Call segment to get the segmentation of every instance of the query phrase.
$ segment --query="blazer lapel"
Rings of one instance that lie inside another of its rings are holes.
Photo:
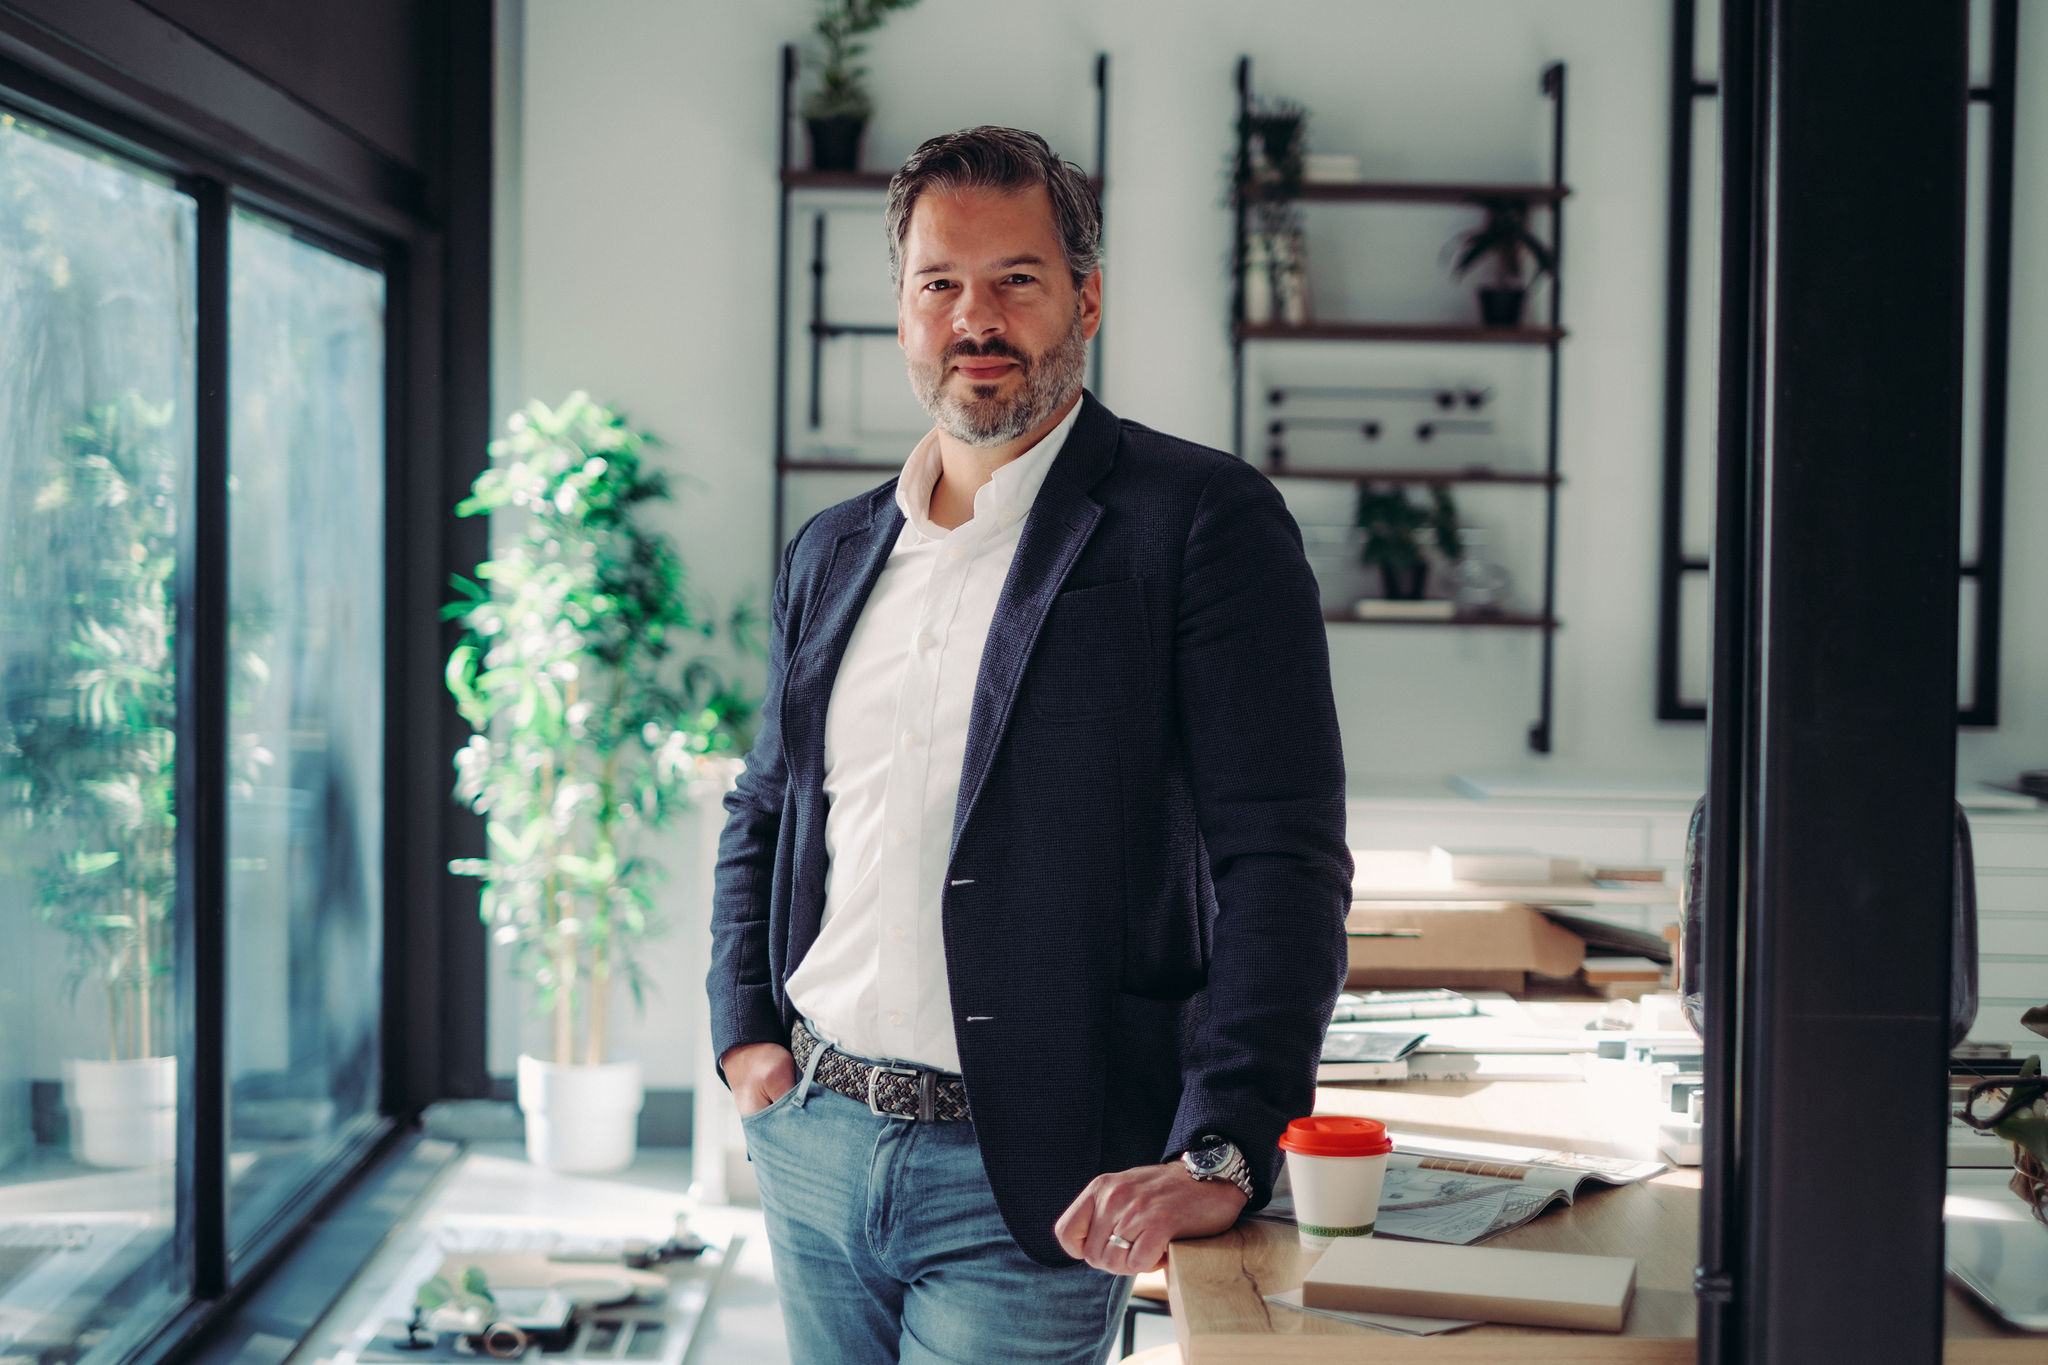
[[[1115,416],[1084,390],[1082,411],[1047,475],[1025,523],[1013,561],[997,603],[981,662],[970,717],[951,847],[956,848],[1007,726],[1023,673],[1038,634],[1066,576],[1097,525],[1104,509],[1088,493],[1113,464],[1121,433]]]
[[[895,484],[891,482],[871,494],[865,523],[838,536],[811,614],[791,659],[785,681],[781,720],[792,777],[822,785],[825,720],[833,685],[853,629],[901,531],[905,519],[893,499]]]

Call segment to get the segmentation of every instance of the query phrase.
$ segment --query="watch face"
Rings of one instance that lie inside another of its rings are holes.
[[[1226,1143],[1215,1146],[1191,1148],[1185,1156],[1194,1173],[1201,1175],[1212,1175],[1220,1172],[1229,1162],[1230,1147]]]

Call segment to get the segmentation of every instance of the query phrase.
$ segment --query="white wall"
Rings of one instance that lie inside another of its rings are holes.
[[[1456,771],[1677,775],[1703,770],[1703,728],[1654,721],[1669,9],[1655,0],[1167,0],[1043,0],[1025,9],[929,0],[876,35],[869,58],[878,107],[866,161],[891,166],[927,135],[983,121],[1031,126],[1084,165],[1093,160],[1092,54],[1111,55],[1104,399],[1121,414],[1208,444],[1230,444],[1226,208],[1235,58],[1252,54],[1258,88],[1310,106],[1312,150],[1359,153],[1370,176],[1531,179],[1547,172],[1547,125],[1537,74],[1552,59],[1569,69],[1563,439],[1554,756],[1530,756],[1522,736],[1534,714],[1538,639],[1525,632],[1333,627],[1331,648],[1348,768],[1357,779],[1434,778]],[[670,519],[697,581],[718,598],[766,590],[771,554],[778,53],[811,19],[802,0],[500,0],[517,29],[506,68],[498,247],[498,408],[587,386],[666,439],[674,467],[699,483]],[[2048,506],[2048,469],[2027,437],[2048,422],[2048,396],[2025,380],[2048,355],[2048,264],[2025,249],[2048,225],[2048,178],[2026,164],[2048,123],[2048,24],[2029,23],[2021,70],[2033,78],[2021,111],[2011,507]],[[2048,582],[2048,551],[2016,513],[2008,549],[2006,728],[1962,740],[1965,771],[1990,776],[2048,763],[2048,632],[2029,627],[2029,587]],[[693,934],[662,948],[670,999],[651,1014],[641,1047],[654,1084],[689,1084],[689,1042],[679,1004],[700,973]],[[1481,356],[1356,351],[1384,373],[1492,375]],[[1317,308],[1335,315],[1386,285],[1357,279],[1344,256],[1345,277],[1316,279]],[[492,1070],[508,1072],[518,1026],[506,991],[494,993]],[[681,914],[695,834],[674,837],[669,898]],[[1343,515],[1294,490],[1304,520]],[[1404,256],[1403,272],[1434,270],[1438,261]],[[1428,306],[1461,306],[1446,283]],[[878,217],[868,265],[882,268]],[[1531,382],[1506,368],[1504,389]]]

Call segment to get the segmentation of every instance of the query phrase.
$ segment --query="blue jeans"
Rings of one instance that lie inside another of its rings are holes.
[[[791,1358],[798,1365],[1042,1362],[1046,1365],[1099,1365],[1113,1347],[1131,1282],[1082,1264],[1052,1269],[1030,1260],[1012,1241],[994,1201],[971,1122],[924,1122],[876,1116],[866,1105],[819,1086],[806,1074],[789,1093],[742,1121],[761,1194]]]

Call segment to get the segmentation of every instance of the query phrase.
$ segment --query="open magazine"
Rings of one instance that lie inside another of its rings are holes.
[[[1588,1184],[1615,1186],[1635,1183],[1666,1170],[1666,1163],[1587,1155],[1448,1138],[1392,1133],[1395,1149],[1389,1160],[1375,1227],[1375,1234],[1462,1245],[1479,1242],[1532,1220],[1556,1204],[1571,1205]],[[1293,1199],[1283,1179],[1270,1204],[1255,1217],[1293,1223]]]

